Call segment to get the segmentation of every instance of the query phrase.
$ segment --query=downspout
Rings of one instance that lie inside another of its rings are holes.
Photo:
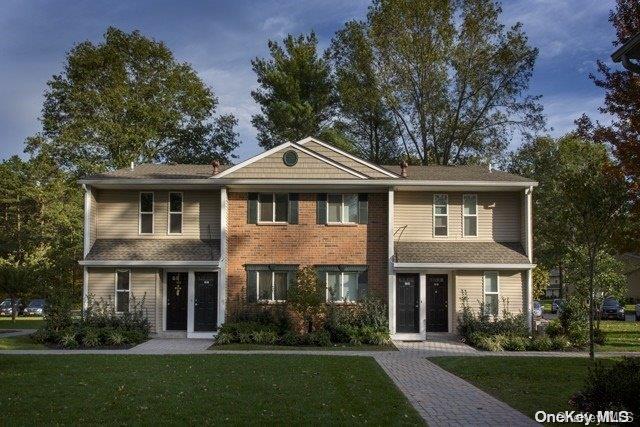
[[[526,203],[526,228],[527,226],[526,235],[526,254],[530,264],[533,264],[533,239],[532,232],[533,234],[532,225],[532,197],[533,187],[531,186],[525,191]],[[533,328],[533,313],[532,308],[533,304],[532,293],[532,270],[531,268],[526,271],[526,311],[528,322],[529,331],[532,332]]]
[[[84,198],[84,224],[83,257],[84,260],[90,251],[91,241],[91,237],[90,233],[91,229],[91,219],[92,215],[91,208],[91,202],[92,190],[89,185],[83,184],[82,186],[85,191]],[[84,266],[83,269],[83,312],[87,310],[88,306],[88,294],[89,276],[88,267]]]

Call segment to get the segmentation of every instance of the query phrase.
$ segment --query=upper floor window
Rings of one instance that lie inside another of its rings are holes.
[[[139,234],[153,234],[154,230],[154,192],[139,192]]]
[[[286,223],[288,219],[288,193],[260,193],[258,200],[258,222],[269,223]]]
[[[169,192],[169,225],[168,229],[170,234],[182,234],[183,218],[183,192]]]
[[[463,236],[467,237],[473,237],[477,236],[478,228],[477,198],[477,194],[464,194],[463,197]]]
[[[434,194],[433,205],[434,226],[433,230],[434,236],[444,237],[448,236],[448,194]]]
[[[115,297],[116,307],[116,312],[121,313],[129,311],[130,291],[130,270],[116,270],[116,293]]]
[[[358,223],[358,194],[329,194],[327,202],[328,208],[327,223]]]
[[[489,315],[498,316],[499,284],[499,277],[498,272],[492,271],[494,272],[484,272],[484,308],[485,314]]]

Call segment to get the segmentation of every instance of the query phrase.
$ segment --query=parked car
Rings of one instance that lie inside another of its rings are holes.
[[[564,305],[564,300],[562,299],[554,299],[552,302],[551,308],[551,312],[554,313],[558,313],[559,315],[559,310],[561,310],[563,303]]]
[[[610,297],[604,299],[600,311],[600,315],[602,319],[609,319],[620,320],[625,321],[625,310],[623,305],[621,305],[617,299]]]
[[[24,310],[23,313],[24,316],[42,316],[45,303],[45,299],[35,299],[31,300]]]
[[[539,301],[533,301],[533,316],[536,318],[541,318],[544,312],[544,309],[542,305]]]
[[[12,316],[12,303],[11,299],[5,299],[0,305],[0,316]],[[15,306],[17,310],[16,316],[23,314],[24,306],[19,298],[18,300],[17,298]]]

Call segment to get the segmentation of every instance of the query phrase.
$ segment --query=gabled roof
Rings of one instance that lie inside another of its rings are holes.
[[[506,172],[494,170],[490,171],[487,166],[474,165],[448,166],[433,165],[423,166],[408,166],[406,180],[443,181],[484,181],[489,182],[493,181],[510,182],[531,182],[532,180],[524,177]],[[385,165],[385,169],[400,173],[400,166],[392,165]]]
[[[171,261],[218,261],[220,257],[220,240],[180,239],[99,239],[94,242],[84,261]]]
[[[141,164],[133,166],[134,168],[127,168],[119,169],[115,171],[89,175],[84,179],[129,179],[133,178],[144,179],[206,179],[212,177],[212,165],[188,164]],[[232,166],[226,165],[222,165],[218,170],[223,171]]]

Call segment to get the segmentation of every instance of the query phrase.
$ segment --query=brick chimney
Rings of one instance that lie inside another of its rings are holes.
[[[400,176],[404,178],[408,177],[407,176],[407,171],[408,165],[406,161],[404,160],[400,163],[401,171]]]
[[[212,174],[213,176],[217,175],[220,171],[220,162],[217,160],[213,160],[211,164],[212,166]]]

